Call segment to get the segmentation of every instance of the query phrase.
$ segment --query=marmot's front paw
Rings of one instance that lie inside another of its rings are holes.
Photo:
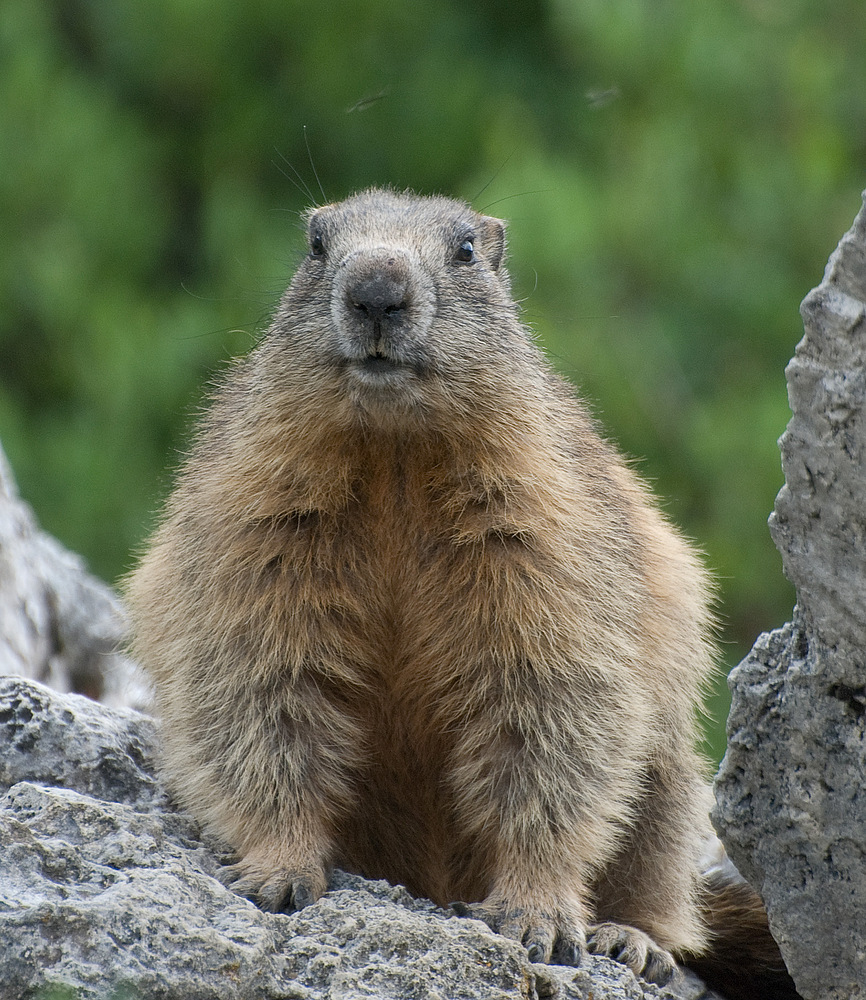
[[[221,868],[217,874],[219,881],[234,892],[254,902],[264,910],[271,912],[291,912],[302,908],[316,901],[327,889],[327,879],[324,870],[315,864],[299,865],[268,864],[266,860],[251,854],[234,864]]]
[[[591,925],[588,930],[588,950],[594,954],[604,955],[627,966],[634,972],[648,982],[658,985],[665,985],[670,981],[676,969],[675,960],[669,952],[661,948],[645,933],[630,926],[613,923],[603,923],[596,925]]]
[[[531,962],[575,966],[580,965],[585,948],[585,935],[579,922],[534,909],[485,900],[479,903],[470,904],[455,902],[450,905],[458,916],[482,920],[494,931],[521,943],[526,947]]]

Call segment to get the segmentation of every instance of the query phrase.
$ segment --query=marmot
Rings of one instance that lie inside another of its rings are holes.
[[[709,831],[706,769],[695,748],[696,709],[713,661],[707,577],[693,551],[660,513],[646,487],[602,435],[570,387],[548,366],[519,317],[506,274],[504,223],[446,198],[373,190],[307,213],[309,247],[260,344],[228,372],[216,390],[148,551],[128,584],[137,655],[154,680],[170,785],[179,802],[236,848],[240,860],[225,871],[225,882],[269,911],[305,907],[326,891],[331,865],[401,884],[443,905],[452,903],[526,945],[532,961],[578,964],[585,947],[615,956],[652,982],[667,981],[677,956],[702,955],[711,937],[702,908],[699,857]]]

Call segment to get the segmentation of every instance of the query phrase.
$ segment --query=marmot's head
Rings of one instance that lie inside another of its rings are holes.
[[[517,317],[505,268],[505,229],[503,221],[476,213],[467,204],[440,197],[425,197],[372,189],[341,202],[312,210],[307,214],[308,250],[282,302],[270,334],[283,339],[297,361],[314,378],[337,389],[341,404],[349,404],[355,418],[374,426],[440,423],[437,417],[466,414],[503,393],[502,380],[523,356],[535,353]]]

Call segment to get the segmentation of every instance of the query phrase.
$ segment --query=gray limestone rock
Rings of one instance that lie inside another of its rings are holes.
[[[480,998],[498,1000],[557,997],[566,1000],[710,999],[696,982],[683,983],[676,994],[640,983],[624,966],[590,956],[580,970],[531,965],[522,946],[492,933],[479,921],[460,919],[398,887],[336,872],[330,891],[317,903],[293,915],[267,914],[222,886],[214,874],[226,857],[225,846],[205,838],[192,819],[174,810],[161,789],[154,767],[158,729],[153,719],[128,709],[114,709],[19,678],[0,678],[0,999],[5,1000],[133,1000],[139,998],[174,1000],[324,1000],[332,998]]]
[[[127,630],[125,609],[110,588],[86,572],[82,559],[64,549],[55,539],[39,530],[31,510],[19,497],[6,458],[0,448],[0,675],[23,675],[46,683],[59,690],[84,692],[112,704],[144,706],[149,698],[147,686],[129,659],[118,652]]]
[[[714,822],[733,861],[765,899],[772,929],[798,989],[806,1000],[839,1000],[866,996],[866,551],[866,207],[830,259],[822,283],[807,296],[801,308],[806,333],[786,371],[792,418],[780,442],[786,481],[769,522],[787,574],[798,590],[793,622],[759,638],[749,656],[730,674],[733,702],[728,725],[728,749],[717,780]]]

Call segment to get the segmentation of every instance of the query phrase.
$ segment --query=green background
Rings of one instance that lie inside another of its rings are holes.
[[[725,665],[736,663],[760,631],[789,619],[793,598],[765,525],[782,478],[776,442],[788,419],[783,369],[802,333],[797,304],[819,280],[828,255],[857,212],[866,173],[866,4],[801,0],[562,0],[404,3],[273,0],[4,0],[0,14],[0,436],[22,488],[46,528],[85,555],[94,571],[111,581],[128,568],[149,527],[211,373],[256,340],[303,249],[298,213],[310,203],[378,183],[457,195],[510,220],[511,272],[525,315],[557,365],[578,383],[607,428],[665,499],[667,511],[702,548],[718,580]],[[712,699],[711,752],[721,754],[724,682]]]

